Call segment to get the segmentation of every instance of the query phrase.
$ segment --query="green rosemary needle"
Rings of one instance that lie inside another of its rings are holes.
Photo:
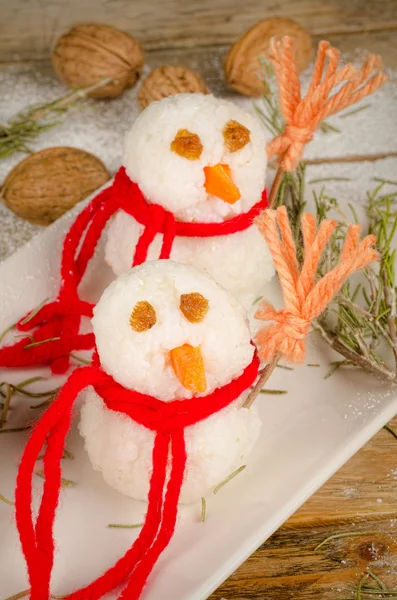
[[[206,501],[204,497],[202,497],[201,500],[201,521],[204,522],[205,522],[206,518]]]
[[[341,113],[343,114],[339,115],[339,118],[345,118],[354,115],[367,109],[370,107],[370,104],[366,104],[362,106],[361,106],[346,113]]]
[[[369,574],[367,572],[361,579],[359,582],[356,593],[356,599],[358,600],[362,600],[362,587],[365,581],[369,578]]]
[[[112,523],[107,525],[108,528],[127,529],[134,529],[143,527],[144,524],[143,523],[133,524],[118,524]]]
[[[0,429],[2,428],[7,421],[8,412],[10,407],[10,404],[13,393],[12,387],[7,382],[6,387],[6,395],[1,414],[0,421]]]
[[[44,305],[48,302],[49,298],[47,297],[31,312],[19,323],[22,325],[24,325],[31,321],[38,313]]]
[[[379,586],[382,590],[386,590],[387,588],[387,587],[383,581],[367,567],[366,571],[370,576]],[[396,590],[394,590],[394,593],[396,593]]]
[[[12,324],[3,331],[0,335],[0,344],[4,338],[7,334],[9,332],[14,328],[16,324]]]
[[[320,182],[339,181],[351,181],[351,178],[342,177],[338,177],[334,176],[336,177],[319,178],[310,180],[308,183],[311,184],[320,183]]]
[[[287,391],[287,390],[266,389],[264,389],[260,391],[261,394],[276,395],[281,395],[289,393]]]
[[[397,432],[393,429],[387,424],[383,426],[383,428],[390,432],[397,440]]]
[[[7,598],[4,600],[18,600],[25,597],[29,595],[30,591],[30,589],[28,589],[14,595]]]
[[[239,474],[246,468],[246,465],[243,465],[233,472],[224,480],[215,487],[213,491],[214,494],[217,494],[224,485],[225,485]]]
[[[319,544],[314,548],[315,551],[319,549],[331,541],[337,539],[345,538],[350,537],[357,537],[361,536],[379,534],[379,531],[369,530],[368,531],[350,532],[343,533],[337,534],[332,535],[326,538]]]
[[[31,348],[43,345],[43,344],[53,342],[58,341],[62,338],[58,337],[54,337],[50,338],[35,342],[33,342],[24,346],[24,348],[25,350]]]
[[[32,428],[31,424],[26,426],[14,428],[10,428],[4,429],[5,428],[0,429],[0,434],[10,433],[21,432],[26,431]]]
[[[0,492],[0,500],[5,503],[12,506],[14,505],[14,502],[8,499],[3,495]]]
[[[83,358],[79,356],[72,353],[70,353],[70,357],[79,362],[86,365],[90,365],[91,363],[91,361]]]
[[[63,478],[61,478],[61,486],[64,487],[71,487],[75,485],[73,481]],[[35,474],[44,479],[45,479],[45,476],[43,470],[38,470],[40,471],[36,471]]]

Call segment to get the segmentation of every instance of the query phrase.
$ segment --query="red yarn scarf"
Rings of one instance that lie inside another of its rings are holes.
[[[61,479],[61,469],[60,465],[65,443],[65,438],[71,423],[73,405],[78,393],[88,386],[92,386],[102,398],[109,409],[124,413],[132,419],[155,433],[152,457],[153,465],[148,498],[148,506],[144,524],[138,537],[130,549],[109,570],[88,586],[66,597],[70,600],[98,600],[119,585],[126,584],[118,600],[137,600],[158,558],[173,536],[177,517],[177,507],[187,461],[184,432],[185,428],[205,419],[229,405],[254,383],[258,373],[259,361],[255,352],[252,362],[246,367],[241,376],[207,396],[167,402],[125,388],[116,382],[97,365],[79,368],[74,371],[62,389],[58,397],[48,409],[35,427],[25,449],[19,469],[15,496],[16,520],[22,547],[27,564],[30,587],[30,600],[47,600],[50,596],[50,582],[54,553],[53,524],[58,503]],[[32,521],[32,479],[37,459],[46,444],[44,463],[44,488],[36,523]],[[166,485],[168,465],[169,477]]]
[[[251,226],[255,217],[267,207],[266,191],[263,192],[261,200],[247,212],[220,223],[188,223],[177,221],[173,214],[158,205],[148,203],[137,184],[131,181],[122,167],[118,172],[112,185],[97,195],[76,218],[64,240],[61,262],[61,284],[57,299],[21,319],[16,326],[21,331],[29,331],[34,328],[34,341],[43,343],[32,346],[32,337],[24,337],[13,345],[0,348],[0,367],[18,367],[49,364],[53,373],[65,373],[69,367],[71,352],[77,350],[91,350],[94,346],[94,338],[92,333],[80,335],[81,316],[92,317],[93,305],[80,299],[78,293],[78,287],[83,277],[107,222],[119,210],[123,210],[137,220],[144,228],[136,246],[131,262],[133,267],[146,261],[149,247],[156,234],[163,234],[163,242],[159,258],[169,258],[175,236],[190,237],[207,237],[229,235],[246,229]]]

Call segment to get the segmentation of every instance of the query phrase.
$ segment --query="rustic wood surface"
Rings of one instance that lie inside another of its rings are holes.
[[[124,29],[137,37],[147,49],[206,46],[229,44],[260,19],[273,16],[286,15],[297,20],[315,36],[339,35],[344,37],[364,33],[394,31],[397,27],[397,4],[395,0],[295,0],[276,0],[272,2],[253,0],[154,0],[83,0],[30,0],[0,0],[0,59],[4,61],[46,58],[56,37],[77,22],[103,22]]]
[[[62,0],[0,0],[0,62],[48,59],[49,50],[57,36],[74,23],[92,21],[113,24],[135,35],[149,52],[148,63],[152,66],[181,63],[200,70],[211,88],[212,80],[216,85],[216,92],[221,92],[220,66],[228,45],[259,19],[277,15],[290,16],[308,28],[315,38],[325,37],[344,52],[353,56],[358,48],[381,54],[387,67],[397,68],[397,0],[359,0],[278,0],[272,3],[253,0],[165,0],[161,2],[141,0],[70,0],[66,3]],[[397,440],[384,428],[310,499],[211,596],[211,600],[339,600],[356,597],[356,588],[363,573],[368,566],[390,586],[397,586],[397,542],[395,536],[397,525]],[[358,537],[346,537],[334,540],[315,551],[316,545],[329,536],[353,531],[372,532]],[[209,52],[218,56],[219,61],[206,61]],[[397,417],[391,425],[397,430]]]
[[[383,579],[389,587],[397,587],[397,441],[388,430],[383,429],[348,462],[313,496],[267,541],[211,596],[210,600],[331,600],[356,598],[356,588],[367,567]],[[363,531],[363,536],[334,539],[316,551],[316,546],[330,535]],[[397,431],[397,417],[390,425]]]

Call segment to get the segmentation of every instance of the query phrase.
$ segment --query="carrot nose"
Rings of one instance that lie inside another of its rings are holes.
[[[226,164],[220,164],[204,167],[205,179],[204,187],[209,194],[216,196],[228,203],[233,204],[240,199],[241,195],[239,190],[232,179],[230,167]]]
[[[194,347],[188,344],[183,345],[175,348],[170,351],[171,361],[176,376],[182,385],[182,386],[191,391],[196,392],[205,392],[207,385],[203,361],[200,346]]]

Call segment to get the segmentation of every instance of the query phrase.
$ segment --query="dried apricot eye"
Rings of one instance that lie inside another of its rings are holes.
[[[243,148],[250,140],[250,131],[244,126],[234,120],[231,120],[227,122],[223,131],[223,135],[225,140],[225,143],[230,152],[234,152],[239,150]]]
[[[137,332],[143,332],[148,330],[152,328],[155,324],[157,319],[155,310],[149,302],[145,301],[140,301],[136,303],[131,314],[129,322],[132,329]]]
[[[198,135],[190,132],[185,129],[180,129],[177,133],[174,139],[171,144],[171,150],[181,156],[190,160],[198,160],[201,155],[203,150],[203,146]]]
[[[196,292],[192,292],[194,293],[182,294],[180,298],[180,309],[188,321],[192,323],[198,323],[203,321],[205,317],[209,310],[209,302],[204,296]]]

